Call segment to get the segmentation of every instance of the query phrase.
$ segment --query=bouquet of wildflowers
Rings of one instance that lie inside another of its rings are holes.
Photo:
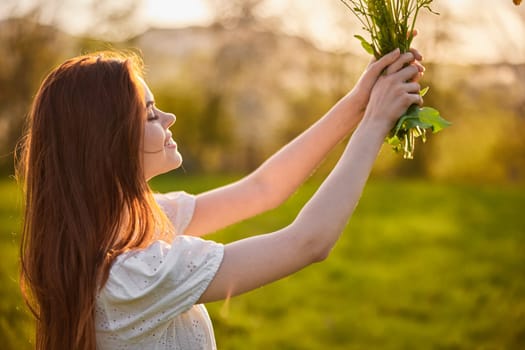
[[[354,35],[360,40],[363,47],[367,52],[379,58],[398,48],[403,53],[409,51],[413,36],[416,20],[420,10],[424,9],[434,13],[430,7],[432,0],[340,0],[358,19],[370,37],[369,41],[360,35]],[[428,107],[421,108],[413,104],[398,121],[385,140],[397,152],[403,151],[403,158],[408,159],[413,159],[416,138],[420,137],[425,143],[427,130],[435,133],[450,125],[448,121],[442,118],[436,109]],[[422,97],[428,92],[428,87],[420,91]]]

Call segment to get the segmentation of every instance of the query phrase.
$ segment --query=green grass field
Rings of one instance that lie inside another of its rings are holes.
[[[290,277],[242,296],[207,305],[216,329],[218,349],[525,349],[525,188],[437,184],[424,181],[376,181],[369,182],[357,210],[344,235],[326,261],[309,267]],[[5,180],[0,183],[0,250],[3,260],[0,266],[0,336],[2,349],[29,350],[32,324],[18,291],[17,245],[20,220],[19,197],[12,181]],[[277,229],[289,223],[319,184],[313,179],[280,208],[212,235],[208,238],[225,243],[240,238]],[[151,186],[160,191],[180,189],[197,192],[222,184],[231,179],[226,177],[198,177],[191,181],[188,176],[164,176],[154,181]]]

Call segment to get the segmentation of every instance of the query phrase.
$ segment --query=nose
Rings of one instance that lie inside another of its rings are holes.
[[[176,117],[175,115],[171,113],[167,113],[163,112],[163,119],[166,130],[168,128],[175,123],[176,119]]]

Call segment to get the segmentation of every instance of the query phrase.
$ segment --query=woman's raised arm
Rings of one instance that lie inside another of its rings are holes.
[[[383,70],[397,59],[404,64],[414,61],[414,57],[419,58],[418,54],[406,54],[400,57],[398,52],[395,51],[379,60],[370,64],[353,90],[339,101],[327,114],[308,129],[277,152],[252,173],[239,181],[198,195],[194,216],[186,232],[191,235],[201,235],[213,232],[234,223],[274,208],[285,201],[311,174],[325,158],[332,149],[353,130],[362,117],[370,96],[370,91]]]
[[[372,92],[371,98],[364,117],[347,146],[339,162],[315,194],[306,204],[292,224],[276,232],[248,238],[226,245],[223,261],[214,279],[200,298],[200,302],[208,302],[222,299],[248,291],[286,276],[312,263],[323,260],[328,254],[340,235],[357,204],[375,159],[386,135],[398,117],[412,104],[419,104],[423,101],[419,95],[419,84],[409,81],[417,72],[417,67],[409,66],[396,72],[380,77]],[[402,61],[398,60],[391,66],[403,66]]]

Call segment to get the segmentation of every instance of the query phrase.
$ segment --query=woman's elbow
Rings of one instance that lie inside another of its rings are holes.
[[[319,247],[313,252],[312,257],[312,263],[318,263],[322,262],[326,260],[330,254],[332,250],[332,247]]]
[[[258,203],[260,207],[260,212],[264,212],[275,209],[285,202],[288,197],[284,196],[278,191],[275,188],[272,184],[257,176],[251,176],[250,179],[256,194],[254,197],[257,198]]]
[[[307,254],[309,262],[310,264],[322,262],[327,259],[331,252],[334,245],[324,239],[323,231],[312,235],[312,238],[307,240],[306,246],[304,250]]]

